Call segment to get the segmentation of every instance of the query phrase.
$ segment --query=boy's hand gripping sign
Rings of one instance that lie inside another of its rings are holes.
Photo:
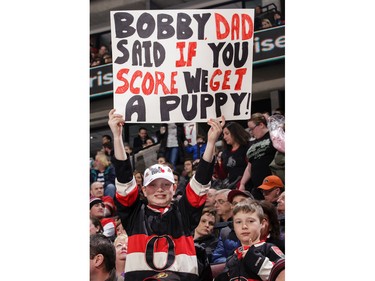
[[[216,118],[224,115],[227,120],[249,119],[251,106],[252,65],[253,57],[254,9],[224,9],[222,10],[161,10],[139,11],[111,11],[111,27],[113,66],[114,107],[118,113],[122,114],[128,123],[206,122],[210,118]]]

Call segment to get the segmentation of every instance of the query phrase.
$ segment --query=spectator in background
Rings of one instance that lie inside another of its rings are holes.
[[[272,114],[274,115],[278,114],[284,116],[285,118],[285,114],[283,109],[279,107],[280,108],[276,108],[273,112]]]
[[[134,154],[135,154],[144,148],[145,143],[146,145],[146,140],[150,138],[148,134],[147,129],[144,127],[140,127],[138,131],[138,135],[134,138],[133,143],[133,150]]]
[[[262,17],[261,18],[262,11],[262,7],[261,5],[257,5],[255,8],[254,23],[254,30],[258,30],[262,29],[262,21],[261,23]]]
[[[112,58],[110,54],[108,53],[107,53],[103,55],[104,64],[107,64],[112,63]]]
[[[90,170],[90,184],[91,184],[96,181],[101,182],[104,184],[104,195],[114,197],[115,195],[116,190],[115,185],[115,172],[114,168],[108,159],[108,157],[103,153],[105,152],[98,152],[95,157],[94,166],[95,167]]]
[[[162,164],[167,165],[167,161],[165,156],[159,155],[157,159],[157,162],[158,164]]]
[[[151,137],[147,138],[145,144],[144,143],[143,148],[145,148],[151,146],[155,144],[155,140],[154,142],[153,138],[149,138]]]
[[[92,43],[90,43],[90,66],[91,68],[92,64],[96,57],[98,57],[98,52],[97,47],[96,49]]]
[[[214,206],[216,211],[220,218],[218,223],[221,222],[226,222],[223,224],[224,226],[228,225],[228,221],[232,220],[232,208],[231,204],[228,200],[228,195],[231,190],[229,189],[221,189],[216,192]]]
[[[133,149],[128,143],[124,143],[124,148],[126,153],[130,155],[133,155]]]
[[[213,209],[204,208],[206,209],[203,209],[199,224],[194,231],[194,243],[201,245],[205,250],[209,261],[213,260],[212,259],[212,254],[217,245],[218,241],[217,237],[214,234],[214,226],[216,222],[216,211]]]
[[[90,217],[90,235],[93,234],[99,233],[103,233],[103,231],[104,231],[100,221],[97,217]]]
[[[158,136],[158,140],[160,140],[160,144],[159,155],[165,156],[168,162],[173,166],[173,170],[175,170],[177,165],[183,162],[185,158],[184,141],[186,140],[185,136],[185,132],[183,123],[170,123],[166,125],[165,124],[161,126]]]
[[[271,22],[268,18],[263,18],[261,21],[262,25],[262,29],[272,28],[271,27],[273,26]]]
[[[104,62],[104,61],[101,57],[97,56],[95,56],[94,59],[93,59],[91,64],[90,67],[95,67],[103,64]]]
[[[275,175],[271,175],[266,177],[263,181],[262,185],[258,187],[261,191],[262,192],[265,199],[264,200],[269,202],[276,206],[277,204],[277,200],[279,196],[285,189],[284,184],[280,178]]]
[[[239,123],[235,122],[230,122],[225,125],[223,132],[223,147],[221,157],[221,161],[218,161],[215,165],[215,174],[221,179],[223,184],[222,188],[236,189],[239,187],[242,176],[243,175],[248,163],[248,161],[246,157],[246,153],[249,147],[249,139],[250,137],[248,133]]]
[[[269,130],[272,143],[275,149],[277,150],[273,160],[269,166],[271,170],[272,174],[277,175],[285,183],[285,117],[279,113],[275,109],[275,113],[268,119],[268,124],[267,126]]]
[[[194,145],[190,145],[187,140],[184,142],[185,148],[186,153],[191,154],[192,154],[193,158],[193,160],[198,160],[203,154],[206,147],[205,140],[204,136],[198,135],[196,139],[196,144]]]
[[[102,144],[108,143],[112,143],[112,137],[110,135],[104,134],[106,135],[102,135]]]
[[[184,168],[181,174],[180,178],[180,182],[183,181],[185,182],[185,185],[189,182],[193,175],[194,175],[195,171],[193,167],[193,160],[191,159],[186,159],[184,162]]]
[[[285,191],[281,193],[277,200],[277,204],[276,206],[278,214],[278,218],[280,225],[281,239],[284,239],[285,241]]]
[[[116,260],[116,253],[115,248],[111,241],[108,238],[101,234],[94,234],[90,236],[90,281],[116,281],[116,270],[115,266]]]
[[[125,272],[124,274],[125,268],[127,254],[128,242],[128,235],[124,234],[119,234],[114,241],[114,245],[116,252],[116,269],[117,281],[121,281],[125,280]]]
[[[131,168],[134,172],[135,168],[135,161],[133,151],[133,149],[128,143],[124,143],[124,147],[125,151],[128,155],[130,159],[131,164]]]
[[[283,19],[282,18],[281,12],[280,11],[276,11],[273,15],[273,26],[278,26],[285,25],[285,20]]]
[[[117,216],[115,220],[116,224],[116,233],[118,237],[121,234],[127,234],[124,228],[123,227],[122,222],[121,224],[121,219],[118,217]]]
[[[255,16],[258,17],[262,14],[262,6],[261,5],[257,5],[255,8]]]
[[[177,194],[177,193],[182,195],[184,193],[185,189],[185,188],[187,184],[184,178],[182,178],[179,172],[175,170],[173,170],[173,174],[175,182],[175,183],[177,187],[175,195]]]
[[[264,226],[261,231],[261,240],[275,245],[285,254],[285,239],[281,236],[280,227],[280,223],[278,219],[277,209],[273,204],[264,200],[262,200],[258,203],[262,206],[264,214]]]
[[[102,144],[102,150],[108,158],[109,160],[113,155],[113,144],[110,142]]]
[[[183,194],[186,186],[195,173],[195,169],[193,167],[193,160],[191,159],[186,159],[184,162],[184,168],[179,177],[179,183],[176,193],[178,192],[181,194]],[[172,169],[174,168],[172,167],[171,167]]]
[[[104,58],[105,55],[110,53],[109,52],[109,51],[107,46],[103,44],[101,45],[100,46],[98,52],[99,57]]]
[[[214,204],[215,204],[215,199],[217,191],[217,189],[212,187],[212,184],[210,188],[208,191],[206,200],[205,205],[205,209],[214,209],[215,211],[216,216],[215,221],[215,225],[220,219],[220,217],[216,212]],[[218,234],[220,230],[215,228],[215,236],[218,236]]]
[[[116,211],[114,202],[112,197],[110,196],[105,196],[104,193],[104,187],[102,182],[94,181],[90,186],[90,194],[91,198],[101,198],[105,206],[104,215],[104,217],[111,217],[115,215]]]
[[[174,181],[175,181],[175,185],[178,187],[180,180],[180,175],[178,171],[173,171]]]
[[[134,170],[133,174],[137,185],[140,189],[143,185],[143,181],[144,179],[143,175],[140,171],[136,170]]]
[[[205,204],[205,208],[214,208],[215,200],[215,198],[217,191],[216,189],[211,187],[208,191],[206,200]]]
[[[263,114],[263,115],[266,119],[267,121],[269,119],[270,115],[271,114],[267,111],[265,111],[261,113]]]
[[[244,172],[239,188],[241,190],[247,190],[251,192],[256,200],[261,200],[265,199],[262,193],[257,187],[261,185],[265,177],[272,174],[269,165],[272,161],[275,155],[276,151],[272,143],[267,125],[267,121],[261,113],[253,113],[248,122],[248,127],[252,132],[255,139],[250,146],[246,154],[248,161],[247,167]]]
[[[116,236],[116,223],[114,219],[112,218],[105,218],[104,215],[104,210],[105,206],[103,202],[100,198],[91,198],[90,201],[90,217],[94,217],[100,220],[101,224],[103,228],[103,234],[107,237],[111,239],[113,241]]]

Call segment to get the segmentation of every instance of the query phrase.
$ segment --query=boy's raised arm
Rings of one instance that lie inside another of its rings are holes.
[[[125,120],[124,120],[122,115],[121,114],[117,114],[115,113],[115,109],[112,109],[109,113],[109,117],[108,124],[111,130],[113,135],[114,155],[117,160],[125,160],[128,158],[127,157],[123,143],[122,135],[123,129],[123,125],[125,124]]]
[[[225,120],[224,116],[222,116],[218,119],[209,119],[207,123],[210,125],[210,128],[207,135],[207,143],[205,151],[202,157],[206,162],[211,163],[214,157],[215,153],[215,144],[222,132],[223,128],[225,124]]]

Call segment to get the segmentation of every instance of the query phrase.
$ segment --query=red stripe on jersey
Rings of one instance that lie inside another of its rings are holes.
[[[191,187],[189,182],[189,184],[185,187],[187,188],[185,190],[188,202],[194,207],[197,208],[201,206],[206,203],[207,194],[206,194],[202,196],[197,195]]]
[[[168,235],[169,238],[161,237],[155,240],[151,239],[157,235],[149,236],[142,234],[136,234],[129,237],[128,244],[128,253],[139,252],[146,252],[146,247],[148,243],[154,242],[154,252],[163,252],[167,253],[169,248],[168,241],[172,241],[174,245],[176,255],[183,254],[191,255],[195,255],[196,253],[193,238],[192,236],[187,237],[183,236],[174,239]]]
[[[136,200],[137,200],[138,194],[138,187],[136,187],[128,194],[124,196],[123,196],[116,192],[115,196],[120,203],[126,207],[133,205]]]
[[[116,223],[114,219],[112,218],[104,218],[100,220],[101,223],[103,227],[107,224],[110,223],[112,223],[115,227],[116,229]]]

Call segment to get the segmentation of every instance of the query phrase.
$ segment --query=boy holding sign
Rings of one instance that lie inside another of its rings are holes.
[[[172,202],[173,195],[177,187],[174,181],[173,172],[168,166],[156,164],[145,170],[144,177],[144,186],[139,190],[132,173],[130,162],[123,145],[122,132],[125,121],[122,115],[115,113],[115,108],[109,112],[109,119],[108,123],[112,131],[114,143],[114,155],[113,162],[116,173],[116,188],[115,203],[124,228],[129,236],[127,259],[125,270],[126,279],[133,280],[143,280],[160,272],[171,272],[176,274],[180,280],[198,280],[198,269],[196,253],[192,234],[200,219],[201,213],[205,203],[214,167],[214,154],[215,144],[219,137],[225,124],[224,116],[217,120],[209,119],[207,124],[211,126],[208,132],[206,149],[199,163],[196,173],[190,181],[180,200]],[[146,201],[141,200],[140,191],[145,196]]]

